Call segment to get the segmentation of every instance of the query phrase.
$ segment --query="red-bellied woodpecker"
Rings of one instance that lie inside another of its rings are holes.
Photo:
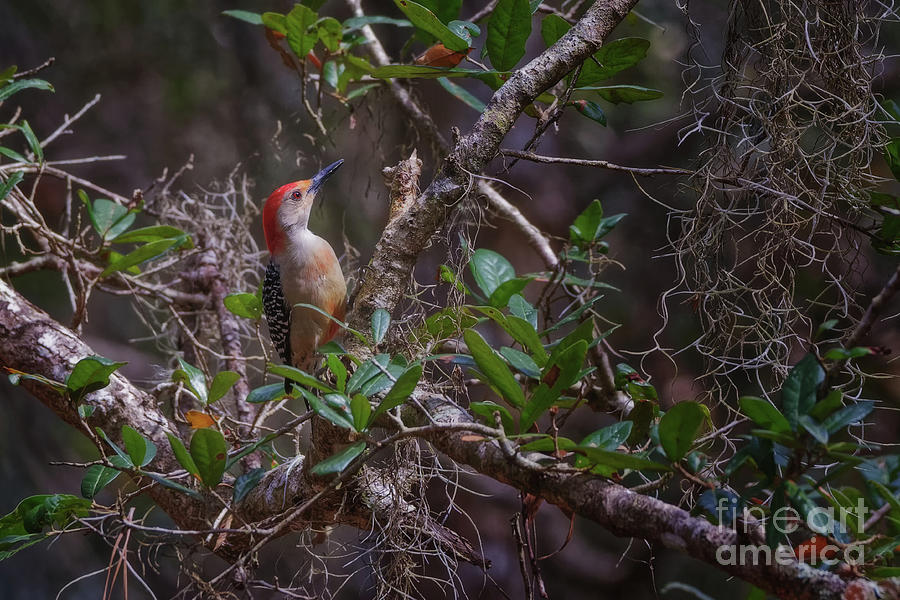
[[[339,262],[331,245],[308,229],[308,221],[315,198],[324,181],[340,167],[344,160],[339,160],[323,169],[311,179],[299,181],[281,186],[268,197],[263,210],[263,227],[270,258],[263,285],[263,304],[272,342],[286,364],[311,372],[315,367],[317,349],[337,335],[339,326],[325,315],[313,309],[295,306],[299,304],[310,304],[339,320],[345,316],[346,284]]]

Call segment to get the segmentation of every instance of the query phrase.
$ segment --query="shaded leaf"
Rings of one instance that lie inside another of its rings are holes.
[[[476,111],[480,113],[484,111],[485,107],[484,103],[473,95],[466,89],[452,82],[446,78],[442,77],[438,79],[438,83],[451,94]]]
[[[179,463],[187,472],[196,477],[199,477],[199,472],[195,463],[191,456],[188,452],[181,440],[170,433],[166,432],[167,437],[169,441],[176,459]]]
[[[667,411],[659,423],[659,435],[661,444],[667,455],[674,462],[680,461],[690,449],[698,432],[700,427],[708,413],[703,406],[695,402],[680,402]]]
[[[69,397],[75,402],[79,402],[86,395],[109,385],[109,377],[119,368],[127,364],[126,362],[118,362],[98,356],[88,356],[78,361],[71,372],[67,377],[65,383]]]
[[[433,13],[426,7],[410,0],[394,0],[395,4],[407,17],[413,25],[435,37],[449,49],[455,51],[464,51],[468,49],[469,43],[451,30]]]
[[[102,465],[99,464],[95,465],[91,465],[86,471],[81,483],[81,495],[85,498],[92,499],[103,489],[113,481],[121,474],[120,470]],[[108,457],[109,462],[120,467],[125,468],[131,466],[129,463],[117,455]]]
[[[648,101],[658,99],[664,96],[663,92],[653,89],[632,85],[611,85],[613,86],[590,87],[579,88],[580,91],[595,91],[604,99],[614,104],[624,103],[629,104],[640,101]]]
[[[255,25],[263,25],[262,16],[259,14],[244,10],[225,10],[220,14],[227,16]]]
[[[366,447],[366,443],[362,441],[353,444],[315,465],[311,470],[311,474],[321,476],[340,473],[355,459],[365,451]]]
[[[208,391],[205,376],[201,370],[188,363],[181,358],[177,358],[180,368],[175,370],[172,375],[172,382],[182,382],[187,388],[202,404],[206,405],[208,400]]]
[[[421,377],[423,370],[422,365],[414,365],[400,375],[387,394],[369,418],[367,423],[374,423],[379,416],[405,402],[415,389]]]
[[[493,350],[476,331],[469,329],[464,332],[464,339],[479,369],[485,376],[489,384],[506,400],[515,406],[521,407],[525,405],[525,399],[523,391],[506,364]]]
[[[585,61],[576,84],[579,88],[592,85],[600,81],[608,79],[617,73],[636,64],[645,58],[650,44],[648,40],[640,38],[623,38],[606,43],[594,54],[592,58]]]
[[[214,429],[198,429],[193,434],[190,445],[190,455],[194,462],[200,479],[207,487],[215,487],[222,479],[227,458],[227,445],[222,433]]]
[[[239,374],[233,371],[224,371],[217,373],[210,385],[208,393],[207,404],[211,404],[222,398],[235,384],[240,378]]]
[[[391,316],[389,312],[383,308],[379,308],[374,311],[371,320],[371,329],[373,342],[376,346],[383,340],[391,321]]]
[[[256,389],[251,390],[246,399],[247,402],[257,404],[279,399],[285,395],[284,387],[283,383],[274,383],[255,388]]]
[[[4,101],[16,93],[25,89],[35,89],[54,92],[55,91],[52,85],[45,80],[31,78],[33,79],[18,79],[0,87],[0,102]]]
[[[814,354],[808,354],[795,365],[790,372],[782,387],[781,394],[783,412],[792,430],[796,431],[800,415],[808,414],[816,402],[819,385],[824,381],[825,373]]]
[[[264,476],[266,472],[264,468],[255,468],[237,477],[234,483],[233,503],[237,504],[243,500],[258,484]]]
[[[134,429],[127,425],[124,425],[121,430],[121,436],[127,452],[133,464],[138,467],[143,467],[150,463],[157,453],[157,447],[152,441],[146,438]]]
[[[777,432],[785,433],[791,430],[790,424],[777,408],[766,400],[758,397],[745,396],[741,397],[739,401],[742,413],[753,420],[757,424],[766,429],[770,429]]]
[[[525,53],[527,39],[530,35],[532,26],[532,14],[528,0],[499,0],[490,17],[487,28],[486,46],[492,65],[499,70],[506,71],[513,69]]]

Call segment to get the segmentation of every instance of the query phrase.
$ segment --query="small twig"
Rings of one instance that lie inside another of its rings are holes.
[[[610,170],[621,171],[647,177],[660,174],[683,175],[693,175],[694,171],[677,168],[642,168],[617,165],[608,161],[546,156],[528,152],[511,149],[501,149],[500,154],[539,163],[546,163],[569,164],[601,168]]]
[[[87,103],[76,113],[71,117],[67,116],[61,125],[45,139],[40,142],[40,146],[44,148],[62,134],[65,133],[69,126],[80,118],[91,108],[99,102],[101,98],[101,94],[96,94],[93,99]]]
[[[41,64],[36,67],[23,71],[17,73],[13,75],[13,79],[17,79],[29,76],[37,73],[51,66],[55,61],[55,57],[49,57],[45,62]]]

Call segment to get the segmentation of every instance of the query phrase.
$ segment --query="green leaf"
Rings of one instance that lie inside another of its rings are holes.
[[[450,20],[448,23],[448,28],[471,45],[472,38],[480,36],[481,30],[479,26],[472,22],[459,20]]]
[[[632,85],[611,85],[613,86],[590,87],[579,88],[579,91],[595,91],[604,99],[614,104],[625,103],[630,104],[640,101],[648,101],[658,99],[664,96],[663,92],[653,89]]]
[[[273,12],[264,12],[261,16],[262,23],[269,29],[280,33],[286,36],[287,35],[286,16],[282,14]]]
[[[875,404],[873,401],[862,401],[842,408],[832,414],[822,422],[822,426],[827,430],[830,435],[852,424],[859,422],[867,416],[874,410]]]
[[[301,0],[300,3],[308,7],[314,11],[318,11],[321,7],[328,0]]]
[[[540,378],[541,374],[540,368],[530,356],[518,350],[504,346],[500,348],[500,354],[509,361],[512,366],[527,376],[534,378]]]
[[[350,408],[353,418],[354,428],[358,431],[363,431],[367,428],[372,411],[370,402],[366,397],[361,394],[355,394],[351,400],[350,404]]]
[[[487,378],[489,384],[506,400],[515,406],[521,407],[525,405],[525,399],[523,391],[506,364],[475,330],[469,329],[464,332],[464,339],[479,369]]]
[[[342,36],[342,26],[340,22],[332,17],[326,17],[319,20],[316,24],[318,37],[326,48],[331,52],[335,52],[339,50]]]
[[[602,206],[599,200],[595,199],[575,220],[569,229],[570,233],[570,239],[573,243],[584,246],[589,245],[608,234],[626,215],[618,214],[604,218]]]
[[[312,409],[316,414],[335,425],[352,431],[355,430],[349,406],[349,401],[345,401],[341,407],[337,409],[326,403],[317,396],[304,388],[300,388],[301,393]],[[347,398],[342,394],[335,394],[336,397]]]
[[[509,302],[509,300],[514,294],[518,294],[535,278],[531,277],[521,277],[505,281],[498,286],[490,295],[489,301],[491,305],[497,308],[505,308]]]
[[[233,502],[235,505],[241,502],[258,484],[265,475],[266,470],[262,468],[254,468],[236,478],[234,483]]]
[[[200,500],[204,497],[196,491],[153,472],[144,472],[143,475],[166,487],[170,488],[185,494],[195,499]]]
[[[492,65],[499,70],[504,71],[513,69],[525,53],[527,39],[530,35],[532,27],[532,15],[528,0],[499,0],[488,22],[486,46]]]
[[[127,425],[124,425],[121,430],[121,436],[126,450],[134,466],[141,467],[145,466],[151,462],[157,453],[156,445],[151,441],[147,439],[134,429]]]
[[[660,420],[659,427],[659,435],[661,443],[668,457],[674,462],[680,461],[689,451],[708,412],[705,407],[695,402],[680,402],[666,412]]]
[[[326,362],[329,369],[335,377],[337,390],[342,393],[346,391],[347,375],[347,369],[341,361],[340,357],[336,354],[328,354],[326,357]]]
[[[839,348],[833,348],[827,351],[823,357],[824,359],[831,360],[848,360],[872,354],[872,349],[865,347],[856,347],[851,349]]]
[[[566,33],[571,29],[571,25],[564,19],[558,15],[554,14],[545,16],[541,23],[541,35],[544,42],[548,48],[554,44]]]
[[[422,0],[419,4],[431,11],[441,22],[449,24],[459,16],[462,3],[462,0]]]
[[[14,161],[25,163],[29,162],[27,158],[23,156],[19,153],[7,147],[0,146],[0,154],[6,156]],[[9,176],[9,180],[18,177],[18,181],[22,179],[24,175],[22,172],[14,172]],[[0,191],[0,195],[0,199],[2,199],[6,196]],[[2,189],[0,185],[0,190]]]
[[[126,231],[135,220],[136,215],[125,207],[110,200],[102,198],[98,198],[91,202],[84,190],[78,190],[78,195],[87,210],[89,218],[95,230],[104,241],[109,241]]]
[[[103,440],[114,450],[116,454],[130,466],[137,466],[132,461],[131,457],[108,437],[106,433],[99,427],[95,427],[94,429],[98,436]]]
[[[501,73],[492,71],[488,72],[471,69],[455,68],[449,69],[445,68],[420,65],[387,65],[374,69],[371,74],[375,78],[381,79],[402,78],[432,78],[455,77],[482,77],[493,74],[499,75]]]
[[[100,464],[96,464],[89,467],[86,471],[81,483],[81,495],[85,498],[92,499],[103,489],[113,481],[121,474],[120,470],[108,467]],[[117,455],[108,457],[109,462],[120,467],[126,468],[132,465]]]
[[[778,410],[778,409],[766,400],[761,398],[749,396],[740,397],[739,401],[742,412],[760,426],[777,432],[786,433],[790,431],[791,427],[786,418]]]
[[[538,325],[537,316],[537,311],[521,294],[513,294],[510,298],[508,304],[511,314],[528,322],[535,331]]]
[[[185,447],[181,440],[170,433],[166,432],[167,437],[169,441],[176,459],[179,463],[187,472],[196,477],[199,477],[199,471],[193,459]]]
[[[180,368],[174,371],[172,375],[172,382],[182,382],[192,394],[205,406],[208,402],[208,391],[205,376],[201,370],[188,363],[182,359],[178,358]]]
[[[262,15],[244,10],[225,10],[220,14],[227,16],[255,25],[263,25]]]
[[[269,364],[267,369],[269,373],[286,378],[299,384],[302,386],[317,389],[324,392],[333,392],[334,390],[313,376],[308,374],[301,370],[290,366]]]
[[[450,51],[463,52],[469,48],[469,43],[451,30],[433,13],[426,7],[410,0],[393,0],[397,6],[416,27],[432,35],[445,45]]]
[[[444,77],[440,77],[437,81],[444,89],[480,114],[485,110],[485,104],[463,87],[452,82],[448,79]]]
[[[422,365],[414,365],[402,373],[368,420],[368,423],[374,423],[379,416],[396,407],[403,403],[413,392],[416,388],[421,377],[423,370]]]
[[[800,416],[808,414],[816,402],[818,390],[825,377],[825,373],[814,354],[808,354],[793,367],[782,387],[781,394],[783,412],[792,430],[796,431]]]
[[[885,159],[894,177],[900,182],[900,137],[893,137],[885,147]]]
[[[246,399],[247,402],[256,404],[263,403],[279,399],[285,395],[284,384],[282,383],[274,383],[255,388],[256,389],[251,390]]]
[[[112,241],[116,243],[140,243],[151,242],[168,239],[179,239],[188,235],[182,230],[168,225],[159,225],[140,228],[125,232],[115,237]]]
[[[168,239],[160,240],[143,245],[129,253],[114,260],[111,258],[110,263],[101,274],[101,277],[105,277],[113,273],[126,270],[147,261],[158,257],[174,247],[177,247],[187,242],[187,238],[183,239]]]
[[[607,124],[607,119],[605,114],[601,107],[597,103],[586,100],[577,100],[571,102],[578,112],[587,117],[595,121],[605,127]]]
[[[807,415],[801,415],[798,420],[798,424],[806,431],[812,435],[818,442],[824,445],[828,443],[829,435],[827,430],[819,423]]]
[[[400,27],[413,27],[412,23],[408,20],[404,19],[398,19],[390,17],[378,15],[366,15],[346,19],[343,23],[344,32],[347,33],[358,30],[367,25],[385,24]]]
[[[353,444],[315,465],[311,470],[311,474],[322,476],[341,473],[350,463],[364,452],[366,448],[366,444],[363,440]]]
[[[78,414],[81,419],[87,419],[91,417],[95,411],[95,407],[85,404],[79,405],[77,410]]]
[[[818,421],[822,421],[842,406],[842,394],[840,390],[832,389],[824,398],[816,403],[810,411],[809,415]]]
[[[76,517],[88,516],[92,501],[67,494],[33,496],[23,499],[14,510],[0,519],[0,561],[8,558],[17,552],[48,537],[42,533],[44,528],[50,526],[57,530],[65,529]]]
[[[364,384],[383,374],[383,370],[387,370],[390,360],[390,356],[386,354],[380,354],[366,361],[356,369],[349,379],[346,392],[349,394],[354,394],[360,390]]]
[[[47,81],[39,79],[20,79],[0,87],[0,102],[2,102],[10,97],[14,94],[25,89],[35,89],[54,92],[55,91],[52,85]]]
[[[515,270],[508,260],[498,253],[487,249],[477,249],[470,260],[469,266],[478,286],[485,295],[490,297],[501,284],[515,278]]]
[[[211,404],[222,398],[235,384],[240,378],[239,374],[233,371],[223,371],[215,375],[209,389],[208,396],[206,404]]]
[[[472,413],[482,418],[489,426],[494,427],[495,423],[493,415],[495,411],[500,413],[501,421],[505,432],[513,432],[517,430],[515,426],[515,421],[509,410],[503,406],[491,401],[471,403],[469,407]]]
[[[10,175],[8,179],[0,184],[0,201],[6,198],[13,188],[21,182],[25,175],[21,172],[15,172]]]
[[[627,440],[631,433],[633,425],[633,421],[623,421],[600,429],[588,435],[580,442],[579,446],[583,448],[586,447],[597,448],[607,451],[614,451]],[[575,468],[584,468],[590,466],[590,460],[585,456],[577,456],[575,464]]]
[[[17,67],[15,64],[0,71],[0,84],[5,84],[12,80],[17,71]]]
[[[589,59],[584,62],[581,72],[576,84],[579,89],[610,78],[619,72],[636,64],[645,58],[650,44],[648,40],[640,38],[623,38],[605,44]]]
[[[308,7],[301,4],[295,4],[293,8],[285,17],[286,34],[289,45],[297,57],[303,61],[318,41],[318,33],[315,27],[317,13]]]
[[[371,320],[371,331],[374,345],[378,345],[383,340],[391,321],[391,316],[389,312],[382,308],[374,310]]]
[[[117,362],[98,356],[88,356],[78,361],[71,372],[67,377],[65,383],[69,397],[74,402],[78,403],[86,395],[101,389],[109,385],[109,377],[119,368],[127,364],[126,362]]]
[[[260,298],[253,294],[245,292],[228,294],[223,300],[223,303],[228,310],[237,316],[255,320],[261,318],[263,306]]]
[[[227,444],[221,432],[212,428],[196,429],[190,442],[190,454],[202,482],[208,487],[213,488],[221,482],[224,473],[227,457]]]
[[[597,448],[582,446],[577,446],[572,450],[585,456],[591,463],[611,467],[617,470],[628,469],[639,471],[671,471],[670,467],[638,456],[605,450]]]
[[[33,131],[28,121],[23,120],[21,126],[20,124],[19,129],[23,134],[31,150],[35,156],[35,161],[39,163],[44,161],[43,150],[37,137]]]
[[[531,426],[549,407],[558,402],[561,394],[578,380],[587,350],[589,344],[584,340],[580,340],[562,349],[555,350],[543,371],[545,382],[550,373],[556,372],[556,378],[551,387],[546,383],[541,383],[527,403],[520,418],[520,431],[528,431]]]

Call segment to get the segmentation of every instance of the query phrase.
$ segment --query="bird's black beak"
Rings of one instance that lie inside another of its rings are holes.
[[[345,160],[341,159],[324,168],[311,179],[310,191],[316,193],[323,183],[336,171],[337,171],[344,162]]]

